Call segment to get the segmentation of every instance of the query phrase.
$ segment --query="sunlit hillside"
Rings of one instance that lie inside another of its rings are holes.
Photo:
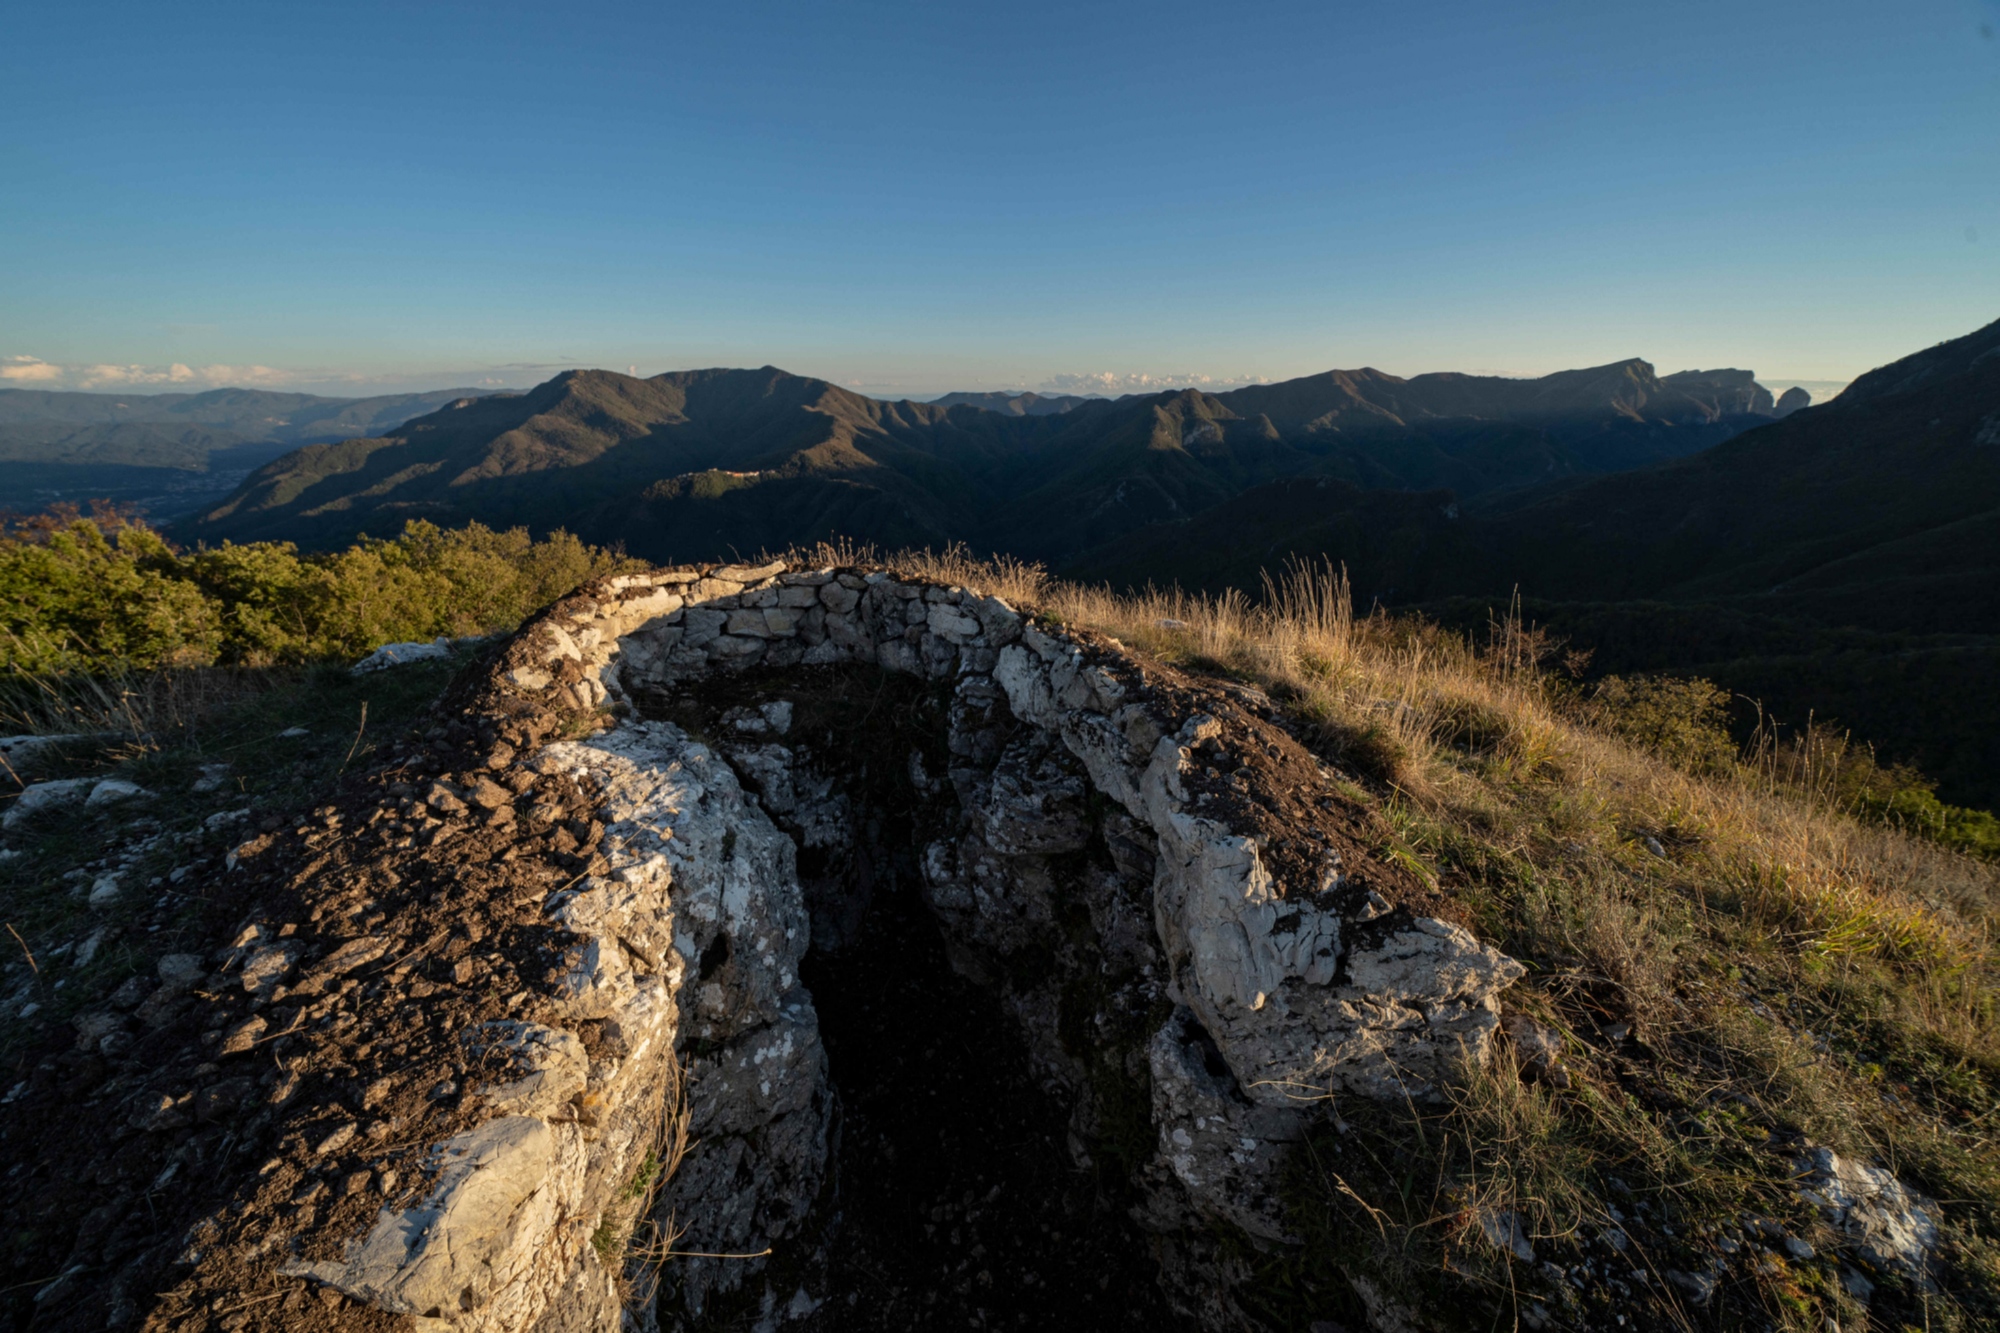
[[[1990,1328],[2000,1313],[2000,1164],[1992,1112],[2000,1091],[2000,977],[1992,944],[2000,897],[1992,818],[1924,803],[1922,786],[1825,735],[1739,749],[1719,726],[1715,692],[1700,681],[1576,681],[1562,645],[1499,606],[1487,633],[1469,639],[1416,618],[1355,615],[1340,571],[1296,565],[1265,585],[1265,596],[1120,595],[1052,580],[1040,567],[943,553],[799,552],[817,563],[882,563],[902,573],[994,593],[1046,619],[1113,636],[1134,652],[1261,693],[1377,819],[1378,850],[1413,871],[1435,895],[1425,909],[1453,917],[1530,967],[1507,996],[1509,1044],[1440,1105],[1386,1105],[1346,1096],[1293,1159],[1288,1203],[1301,1248],[1246,1251],[1271,1327],[1307,1327],[1315,1312],[1352,1303],[1355,1281],[1440,1328],[1492,1309],[1588,1328],[1632,1312],[1641,1326]],[[60,743],[15,762],[20,780],[91,776],[165,790],[213,774],[176,808],[77,809],[10,830],[0,878],[22,954],[4,973],[19,1022],[6,1044],[18,1052],[217,925],[171,875],[215,840],[297,819],[390,741],[427,727],[422,708],[480,648],[368,677],[344,669],[366,627],[465,635],[507,628],[551,592],[546,580],[608,567],[615,558],[580,546],[421,530],[401,541],[302,564],[286,553],[236,547],[224,569],[276,571],[293,637],[260,658],[226,636],[249,604],[242,586],[177,602],[190,625],[214,627],[205,659],[163,650],[141,664],[29,654],[10,674],[10,730],[52,734]],[[1944,1224],[1928,1280],[1865,1259],[1798,1182],[1813,1152],[1881,1166],[1931,1201]],[[16,559],[85,561],[193,579],[136,532],[106,546],[80,527]],[[79,874],[153,883],[156,892],[89,901],[70,890]],[[492,574],[505,566],[525,579],[497,595]],[[410,619],[427,596],[452,618]],[[1520,1229],[1493,1244],[1492,1218]]]
[[[1294,1204],[1311,1244],[1278,1285],[1305,1283],[1319,1258],[1366,1273],[1440,1318],[1461,1282],[1527,1310],[1600,1287],[1577,1269],[1647,1273],[1638,1290],[1669,1311],[1690,1298],[1667,1274],[1701,1271],[1725,1241],[1721,1326],[1983,1328],[2000,1318],[2000,1164],[1993,1113],[2000,1100],[1999,868],[1867,815],[1851,795],[1868,760],[1820,737],[1739,757],[1694,688],[1580,690],[1562,670],[1561,646],[1498,608],[1490,634],[1475,642],[1408,618],[1355,617],[1339,572],[1293,567],[1258,605],[1238,597],[1122,596],[1047,580],[1037,568],[904,557],[922,575],[985,588],[1168,662],[1265,690],[1381,813],[1384,848],[1442,891],[1467,924],[1531,966],[1509,1006],[1560,1035],[1559,1076],[1529,1052],[1468,1082],[1445,1110],[1341,1102],[1346,1131],[1313,1141],[1299,1159]],[[1881,1164],[1945,1205],[1951,1258],[1941,1292],[1928,1293],[1876,1272],[1872,1325],[1841,1275],[1857,1270],[1795,1185],[1800,1157],[1814,1144]],[[1496,1209],[1519,1212],[1540,1265],[1500,1262],[1473,1222]],[[1813,1247],[1807,1262],[1743,1234],[1744,1220],[1769,1219]],[[1562,1316],[1609,1328],[1606,1307]],[[1600,1240],[1611,1230],[1633,1242],[1615,1256]]]

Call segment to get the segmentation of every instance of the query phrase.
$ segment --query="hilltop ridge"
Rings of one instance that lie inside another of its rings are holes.
[[[890,544],[966,542],[1057,562],[1151,524],[1184,520],[1258,485],[1290,476],[1330,475],[1373,488],[1451,487],[1467,495],[1518,487],[1546,478],[1612,470],[1688,453],[1763,420],[1746,371],[1660,377],[1642,360],[1529,380],[1433,374],[1406,380],[1366,368],[1216,393],[1191,389],[1114,400],[954,394],[932,403],[883,401],[773,367],[682,371],[641,379],[600,370],[570,370],[523,394],[447,406],[379,435],[306,448],[264,466],[234,495],[184,522],[183,534],[201,540],[284,537],[323,547],[410,516],[567,528],[653,559],[701,558],[841,535]]]
[[[302,445],[384,432],[456,400],[485,395],[489,390],[453,389],[353,398],[225,387],[200,393],[127,394],[0,388],[0,507],[34,509],[56,500],[110,499],[133,504],[167,519],[223,498],[254,469]]]
[[[1538,619],[1595,651],[1601,669],[1682,671],[1709,677],[1801,724],[1816,708],[1942,780],[1960,799],[1986,805],[2000,799],[2000,759],[1990,741],[2000,727],[1989,683],[2000,667],[2000,321],[1865,374],[1832,402],[1796,409],[1698,453],[1611,475],[1570,477],[1516,492],[1389,494],[1315,478],[1283,478],[1249,490],[1185,522],[1115,538],[1071,563],[1073,574],[1125,586],[1247,587],[1294,555],[1343,561],[1364,600],[1477,620],[1519,590]]]
[[[974,392],[960,391],[945,394],[931,401],[940,406],[972,406],[1009,415],[1039,415],[1058,414],[1099,399],[1078,395],[1046,395],[1033,392],[982,391]]]

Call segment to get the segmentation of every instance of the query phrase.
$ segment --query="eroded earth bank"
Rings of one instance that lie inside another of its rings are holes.
[[[102,1191],[37,1302],[37,1327],[448,1329],[1260,1328],[1257,1275],[1288,1250],[1286,1164],[1331,1095],[1422,1099],[1489,1047],[1516,963],[1483,946],[1410,876],[1378,855],[1382,831],[1253,691],[1188,677],[967,590],[909,582],[888,571],[763,565],[621,575],[562,600],[452,687],[429,730],[300,825],[241,844],[215,872],[241,916],[211,952],[168,959],[88,1136],[78,1136],[54,1082],[28,1088],[44,1185]]]

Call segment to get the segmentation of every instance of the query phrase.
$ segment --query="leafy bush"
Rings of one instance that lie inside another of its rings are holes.
[[[1647,677],[1629,678],[1612,675],[1600,682],[1590,700],[1589,711],[1600,724],[1686,771],[1700,773],[1727,773],[1734,767],[1738,748],[1728,730],[1729,693],[1700,678]]]
[[[0,534],[0,669],[20,673],[87,673],[206,664],[269,665],[356,656],[383,642],[474,635],[508,629],[580,582],[627,565],[623,555],[590,546],[564,531],[535,542],[524,528],[498,532],[477,523],[452,530],[413,520],[396,539],[363,539],[344,551],[303,556],[292,543],[268,542],[180,551],[141,523],[120,514],[70,512],[10,523]]]
[[[218,607],[178,571],[175,554],[161,538],[141,526],[108,524],[108,531],[89,519],[79,519],[36,540],[7,539],[0,546],[0,664],[19,670],[46,672],[90,664],[190,665],[214,660],[225,640]]]
[[[1744,771],[1803,794],[1813,802],[1905,829],[1962,853],[2000,860],[2000,822],[1989,812],[1948,805],[1937,798],[1935,782],[1909,766],[1880,764],[1872,747],[1855,744],[1844,730],[1817,723],[1781,739],[1768,722],[1761,722],[1746,751],[1740,751],[1727,726],[1731,694],[1706,679],[1661,677],[1625,678],[1613,675],[1600,682],[1584,706],[1588,719],[1639,745],[1684,771],[1721,777]]]
[[[2000,860],[2000,821],[1987,811],[1952,806],[1937,799],[1935,782],[1910,766],[1880,764],[1872,746],[1856,744],[1846,732],[1826,725],[1813,725],[1781,742],[1763,728],[1754,739],[1749,763],[1758,770],[1829,805],[1886,823],[1971,855]]]
[[[674,500],[686,498],[713,500],[731,491],[757,485],[759,474],[711,469],[655,481],[643,491],[643,498],[649,500]]]

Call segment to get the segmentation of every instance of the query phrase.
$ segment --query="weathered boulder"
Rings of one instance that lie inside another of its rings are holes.
[[[1819,1208],[1826,1221],[1848,1238],[1855,1254],[1877,1269],[1892,1272],[1927,1289],[1931,1287],[1931,1258],[1939,1243],[1941,1219],[1935,1202],[1909,1189],[1890,1172],[1854,1159],[1843,1157],[1826,1147],[1813,1148],[1795,1163],[1801,1196]]]
[[[396,642],[381,645],[352,665],[350,671],[354,674],[364,674],[411,662],[449,658],[452,643],[448,638],[441,636],[432,641]]]
[[[85,801],[98,782],[94,779],[81,778],[46,781],[32,784],[21,791],[0,820],[0,827],[11,829],[41,814]]]

